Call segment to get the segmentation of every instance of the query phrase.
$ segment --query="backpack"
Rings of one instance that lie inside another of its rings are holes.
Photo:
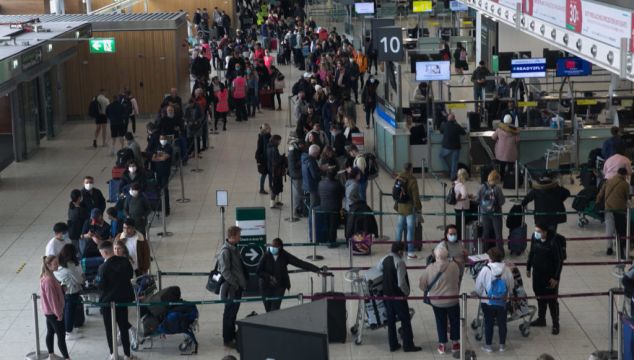
[[[457,202],[457,198],[455,190],[455,186],[451,186],[447,195],[445,199],[446,203],[449,205],[455,205]]]
[[[291,36],[289,38],[289,42],[291,47],[294,48],[297,46],[297,38],[295,34],[291,34]]]
[[[506,298],[508,291],[506,283],[501,277],[501,275],[495,277],[491,282],[487,291],[486,290],[489,302],[489,305],[505,307],[506,305]]]
[[[193,305],[183,305],[174,307],[169,310],[163,321],[159,326],[159,332],[166,334],[170,334],[187,333],[190,329],[192,325],[198,318],[198,311],[196,306],[192,304]]]
[[[484,192],[483,196],[480,200],[480,209],[482,213],[492,213],[494,212],[496,203],[494,187],[490,187],[486,184],[486,189]]]
[[[89,116],[93,118],[97,118],[99,115],[99,104],[97,100],[97,97],[93,97],[89,104],[89,107],[88,112]]]
[[[134,160],[134,155],[133,151],[129,148],[124,148],[117,151],[116,164],[117,167],[123,167],[127,166],[128,162],[132,160]]]
[[[399,177],[397,177],[394,183],[392,191],[392,196],[394,200],[398,203],[407,203],[410,201],[410,197],[407,192],[407,182],[402,179]]]
[[[126,96],[123,96],[121,99],[121,104],[123,108],[123,112],[124,116],[129,117],[133,112],[133,107],[131,102],[131,98]]]
[[[371,180],[377,178],[379,174],[379,169],[377,160],[375,155],[371,153],[366,153],[364,154],[363,155],[364,159],[366,162],[366,173],[367,177]]]

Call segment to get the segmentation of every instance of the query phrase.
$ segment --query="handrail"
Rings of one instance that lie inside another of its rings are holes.
[[[147,12],[147,0],[122,0],[120,1],[114,0],[114,2],[101,8],[92,11],[86,12],[90,15],[95,14],[105,14],[114,13],[123,9],[123,8],[127,8],[131,7],[140,3],[145,3],[145,9]]]

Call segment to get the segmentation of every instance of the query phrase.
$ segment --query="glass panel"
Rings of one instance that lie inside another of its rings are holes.
[[[20,84],[18,90],[19,95],[20,113],[23,122],[24,136],[24,150],[23,155],[27,156],[30,153],[37,148],[39,141],[39,116],[38,103],[37,80],[32,80],[32,81]]]

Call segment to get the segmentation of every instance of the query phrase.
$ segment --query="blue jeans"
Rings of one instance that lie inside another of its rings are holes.
[[[460,149],[448,149],[443,147],[440,152],[439,157],[445,164],[446,169],[450,172],[450,178],[455,179],[457,174],[460,151]]]
[[[262,192],[265,191],[264,188],[265,180],[267,176],[267,174],[261,174],[259,184],[260,189],[258,189]]]
[[[64,315],[65,331],[69,333],[73,331],[75,320],[76,307],[80,304],[80,293],[74,294],[65,294]]]
[[[414,238],[415,225],[416,221],[416,214],[411,214],[409,215],[399,215],[398,218],[397,223],[395,240],[400,242],[402,237],[404,227],[407,225],[407,232],[406,241],[408,241],[407,248],[408,253],[412,253],[416,250],[413,242]]]
[[[442,307],[432,306],[435,315],[437,331],[439,343],[443,344],[447,344],[447,326],[448,322],[447,319],[449,319],[450,329],[450,339],[453,341],[459,341],[460,337],[460,309],[458,304],[450,307]]]
[[[505,345],[505,343],[507,332],[507,312],[505,307],[499,306],[492,306],[485,303],[481,303],[481,305],[484,317],[485,335],[485,341],[486,345],[491,345],[493,335],[494,325],[497,324],[499,331],[499,345]]]
[[[359,194],[360,199],[366,202],[367,204],[366,196],[366,192],[369,180],[367,178],[363,177],[362,177],[358,184]]]

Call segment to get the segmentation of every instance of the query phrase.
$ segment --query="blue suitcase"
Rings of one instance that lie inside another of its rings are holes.
[[[119,197],[119,189],[121,181],[120,179],[111,179],[108,183],[109,192],[108,195],[108,202],[111,203],[115,203],[118,201]]]
[[[105,260],[100,256],[98,257],[90,257],[81,259],[81,265],[86,281],[91,287],[96,285],[95,283],[97,280],[97,275],[99,267]]]
[[[315,230],[317,241],[317,243],[329,243],[328,234],[328,228],[329,214],[325,213],[319,213],[320,207],[315,207],[316,212],[315,215],[316,228]],[[312,243],[315,240],[311,238],[313,237],[312,225],[312,217],[309,212],[308,220],[309,224],[309,238]]]

